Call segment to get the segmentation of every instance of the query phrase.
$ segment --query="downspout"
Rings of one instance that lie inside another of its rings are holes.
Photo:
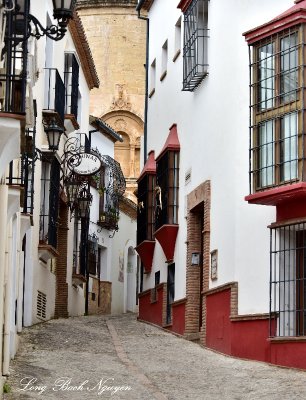
[[[150,31],[149,18],[147,17],[141,16],[140,13],[143,3],[144,5],[144,0],[140,0],[137,7],[136,6],[136,11],[138,11],[138,18],[146,21],[146,62],[145,66],[146,70],[145,83],[145,99],[144,120],[144,164],[146,163],[147,157],[147,133],[148,111],[148,82],[149,60],[149,35]]]

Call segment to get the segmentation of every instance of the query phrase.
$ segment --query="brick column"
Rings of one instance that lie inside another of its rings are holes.
[[[191,192],[188,196],[187,237],[187,250],[186,273],[186,297],[185,328],[185,335],[187,339],[194,340],[201,339],[201,343],[205,343],[206,329],[206,296],[203,294],[209,287],[210,251],[210,181],[205,181]],[[192,252],[200,253],[203,248],[202,261],[200,266],[191,265]],[[199,326],[201,298],[202,298],[202,327],[199,333]],[[201,291],[201,270],[203,275],[202,288],[202,294]]]
[[[203,283],[202,281],[203,292],[209,290],[209,282],[210,260],[210,186],[209,181],[206,186],[206,193],[207,197],[204,203],[204,209],[203,244]],[[206,297],[203,293],[201,295],[203,299],[202,302],[202,326],[200,334],[200,339],[202,344],[206,346]]]
[[[192,252],[200,253],[201,249],[201,222],[199,216],[195,213],[189,211],[187,222],[187,266],[186,277],[187,281],[186,288],[186,296],[187,300],[186,305],[186,316],[185,335],[199,333],[199,321],[200,299],[200,270],[201,266],[191,265]]]
[[[58,244],[57,248],[59,255],[57,259],[56,266],[56,286],[55,309],[55,318],[68,318],[68,294],[67,273],[67,251],[68,229],[68,207],[64,202],[60,200],[59,218],[58,237]]]

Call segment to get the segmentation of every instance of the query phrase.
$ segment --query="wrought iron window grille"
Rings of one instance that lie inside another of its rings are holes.
[[[271,227],[270,232],[270,337],[285,337],[306,336],[306,222],[301,222],[288,225]]]
[[[151,174],[143,177],[138,184],[137,196],[138,200],[137,221],[137,245],[138,245],[145,240],[154,240],[154,227],[155,221],[154,217],[155,209],[155,183],[156,179],[155,175]]]
[[[98,244],[99,240],[96,234],[94,233],[88,235],[88,273],[95,276],[97,275],[98,259]]]
[[[45,96],[43,112],[43,123],[46,130],[51,123],[55,123],[64,130],[65,99],[65,86],[63,81],[57,69],[53,68],[45,68]]]
[[[179,152],[169,150],[156,162],[156,180],[158,191],[156,191],[155,214],[155,230],[157,230],[164,224],[178,224],[178,204],[179,182]]]
[[[74,115],[74,116],[77,121],[78,113],[78,99],[79,77],[79,65],[75,56],[73,53],[65,53],[65,69],[64,74],[65,80],[64,78],[65,84],[65,105],[66,103],[65,113]]]
[[[6,23],[5,27],[4,44],[1,56],[3,66],[0,70],[0,111],[3,112],[18,114],[25,114],[26,83],[27,71],[27,57],[28,47],[25,39],[27,35],[27,18],[22,19],[20,20],[12,7],[9,7],[9,4],[5,3],[5,4],[10,11],[6,11],[5,18]],[[28,13],[29,3],[24,4],[25,12]]]
[[[208,40],[209,36],[208,21],[208,6],[209,0],[193,0],[184,15],[184,35],[183,58],[183,91],[194,91],[208,74]]]
[[[304,104],[305,91],[304,76],[304,69],[305,45],[304,40],[305,28],[303,24],[283,31],[258,42],[249,48],[250,62],[250,121],[249,178],[249,187],[250,193],[273,187],[290,184],[305,180],[305,148],[303,144],[305,139]]]
[[[56,158],[52,156],[52,161],[43,161],[42,164],[41,189],[40,223],[39,238],[40,244],[47,244],[53,246],[56,250],[57,244],[58,211],[59,207],[60,181],[60,173],[61,169],[60,164]]]

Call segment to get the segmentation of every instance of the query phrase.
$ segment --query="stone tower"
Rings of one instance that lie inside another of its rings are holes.
[[[143,114],[145,87],[145,33],[146,25],[144,21],[138,19],[136,10],[137,0],[78,0],[78,13],[82,20],[94,59],[100,82],[100,88],[91,91],[91,114],[102,119],[123,136],[123,143],[115,143],[115,158],[120,164],[127,182],[126,196],[136,202],[133,192],[136,188],[136,180],[140,172],[140,141],[143,134]]]

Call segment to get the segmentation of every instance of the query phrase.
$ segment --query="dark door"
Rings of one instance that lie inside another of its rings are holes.
[[[174,263],[168,266],[167,290],[167,318],[166,322],[167,324],[171,323],[172,317],[172,304],[174,300],[175,294],[175,265]]]

